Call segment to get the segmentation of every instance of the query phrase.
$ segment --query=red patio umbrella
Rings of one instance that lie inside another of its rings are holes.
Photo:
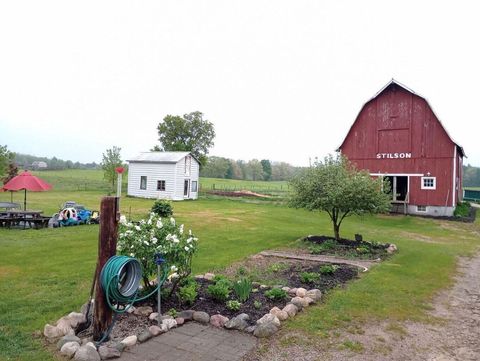
[[[2,189],[6,191],[14,191],[23,190],[25,191],[24,200],[24,210],[26,210],[26,194],[27,190],[36,192],[41,191],[45,191],[49,190],[53,187],[41,179],[33,175],[29,172],[25,170],[24,172],[14,177],[10,181],[3,185]]]

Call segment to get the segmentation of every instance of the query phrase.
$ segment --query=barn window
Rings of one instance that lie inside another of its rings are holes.
[[[140,183],[140,189],[142,190],[146,190],[147,188],[147,177],[145,176],[141,176]]]
[[[166,181],[164,180],[158,180],[157,183],[157,190],[160,191],[165,191],[166,189]]]
[[[418,205],[417,208],[417,212],[426,212],[427,210],[426,206],[422,205]]]
[[[191,186],[191,191],[193,192],[197,192],[197,181],[192,181]]]
[[[436,177],[422,177],[421,185],[421,189],[428,189],[435,190],[436,188]]]

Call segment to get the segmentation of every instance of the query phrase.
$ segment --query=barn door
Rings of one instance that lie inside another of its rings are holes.
[[[389,181],[391,194],[392,198],[392,202],[404,202],[407,200],[408,188],[408,176],[388,176],[386,177]]]
[[[189,193],[190,186],[189,188],[190,182],[190,180],[185,180],[184,183],[184,198],[188,198],[189,196],[190,191]]]

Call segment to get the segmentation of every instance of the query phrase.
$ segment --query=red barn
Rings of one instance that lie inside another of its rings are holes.
[[[461,201],[462,163],[464,152],[461,146],[454,142],[443,126],[426,99],[396,81],[392,80],[364,105],[339,149],[342,153],[359,168],[368,170],[372,176],[387,177],[392,187],[392,203],[394,211],[407,213],[440,216],[452,216],[456,204]]]

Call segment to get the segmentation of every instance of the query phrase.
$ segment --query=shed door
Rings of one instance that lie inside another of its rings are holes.
[[[385,178],[388,178],[390,184],[392,196],[392,202],[404,202],[407,200],[408,188],[408,176],[388,176]]]
[[[190,186],[189,188],[190,182],[190,180],[185,180],[184,183],[184,197],[189,197],[189,192]]]

